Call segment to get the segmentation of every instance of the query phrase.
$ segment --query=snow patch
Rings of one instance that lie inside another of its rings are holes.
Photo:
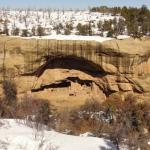
[[[59,40],[68,40],[73,41],[77,40],[84,41],[92,41],[101,42],[99,43],[106,41],[114,39],[112,38],[97,36],[88,36],[74,35],[49,35],[47,36],[43,36],[39,37],[39,36],[26,37],[22,37],[20,38],[27,39],[44,39]],[[12,37],[14,37],[13,35]]]
[[[111,141],[102,138],[90,137],[84,137],[67,135],[63,134],[53,131],[49,131],[45,129],[41,131],[36,130],[27,126],[24,120],[19,120],[19,121],[12,119],[1,119],[0,122],[1,126],[0,127],[0,150],[6,150],[4,149],[13,150],[38,150],[39,148],[42,150],[50,149],[51,147],[51,150],[99,150],[103,149],[112,150],[116,150],[115,146],[113,145]]]
[[[117,39],[121,40],[126,39],[131,37],[127,35],[119,35],[118,34]]]

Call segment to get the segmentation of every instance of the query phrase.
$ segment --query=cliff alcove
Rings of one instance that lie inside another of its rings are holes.
[[[109,95],[110,97],[113,93],[117,93],[121,95],[125,95],[130,92],[137,94],[148,95],[150,87],[150,38],[144,38],[141,40],[132,39],[118,40],[112,40],[101,43],[90,41],[75,41],[71,40],[69,41],[59,40],[29,39],[6,37],[4,36],[0,38],[0,57],[2,58],[0,62],[1,67],[0,78],[2,83],[4,78],[12,78],[16,83],[18,91],[18,97],[22,97],[25,93],[31,96],[43,98],[52,101],[55,106],[63,107],[62,104],[69,107],[83,104],[88,99],[96,99],[102,102],[106,100]],[[2,90],[0,90],[0,94],[3,95]],[[4,47],[4,42],[5,44],[5,50]]]

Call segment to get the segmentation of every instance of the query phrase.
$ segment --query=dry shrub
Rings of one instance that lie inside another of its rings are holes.
[[[89,131],[92,131],[97,125],[99,126],[97,122],[94,118],[90,117],[92,116],[92,113],[94,113],[98,112],[102,109],[100,103],[95,100],[87,100],[85,104],[79,108],[76,108],[72,110],[67,109],[59,114],[58,119],[59,117],[59,131],[64,131],[62,130],[68,129],[72,131],[72,132],[77,134],[82,133]]]
[[[14,80],[5,80],[2,82],[3,94],[4,92],[4,97],[0,99],[0,116],[4,118],[15,118],[16,114],[17,97],[17,91],[16,84],[12,81]]]
[[[0,100],[0,117],[2,117],[4,112],[4,102],[1,98]]]
[[[96,101],[92,100],[88,100],[84,105],[77,109],[70,111],[66,111],[65,113],[61,112],[61,117],[59,116],[61,126],[63,124],[64,129],[68,129],[74,131],[72,132],[78,134],[86,132],[91,132],[95,135],[99,137],[105,137],[111,139],[115,143],[119,150],[119,148],[120,144],[124,144],[129,146],[129,149],[137,149],[135,148],[139,147],[142,149],[147,146],[148,146],[145,141],[146,136],[149,134],[150,128],[150,106],[146,103],[137,103],[137,99],[136,97],[132,95],[128,95],[125,99],[125,101],[122,101],[118,96],[114,96],[110,98],[106,101],[104,103],[100,104]],[[98,113],[103,111],[105,116],[109,121],[106,121],[94,115]],[[144,133],[144,129],[149,129],[148,134]],[[129,138],[133,138],[132,140]],[[143,137],[145,138],[140,138]]]
[[[128,145],[129,147],[129,149],[137,149],[140,147],[141,149],[147,145],[145,142],[145,140],[141,142],[141,136],[145,137],[147,135],[144,133],[144,129],[149,129],[150,121],[150,115],[149,109],[150,111],[150,105],[146,103],[137,103],[138,99],[133,95],[130,94],[126,96],[125,101],[122,101],[118,99],[113,97],[114,98],[109,99],[103,104],[107,113],[108,114],[114,116],[115,116],[112,122],[110,122],[110,130],[108,134],[110,135],[110,139],[112,139],[118,147],[120,142]],[[149,133],[149,132],[147,133],[148,135]],[[126,141],[123,140],[126,139]],[[132,137],[132,141],[131,139]]]
[[[83,106],[80,107],[80,111],[94,112],[98,112],[98,111],[102,110],[102,106],[97,100],[93,99],[90,100],[88,99]]]
[[[21,101],[21,102],[18,103],[17,108],[17,112],[16,117],[19,118],[23,118],[21,119],[27,118],[33,121],[35,121],[39,123],[45,124],[47,125],[49,123],[50,119],[51,112],[51,108],[50,104],[48,100],[40,99],[33,99],[35,98],[25,96]]]
[[[73,132],[73,134],[77,133],[77,128],[79,127],[75,127],[74,123],[73,125],[71,119],[72,117],[72,112],[77,110],[78,109],[73,110],[67,109],[66,107],[66,109],[59,113],[56,118],[57,122],[56,123],[56,130],[60,132],[65,132],[67,130],[71,130],[69,131]],[[76,113],[73,113],[74,114],[76,115]],[[78,117],[77,115],[76,117]]]
[[[2,84],[3,86],[3,90],[5,97],[4,98],[7,105],[14,105],[16,103],[17,99],[17,90],[16,85],[13,81],[9,80],[4,80]]]

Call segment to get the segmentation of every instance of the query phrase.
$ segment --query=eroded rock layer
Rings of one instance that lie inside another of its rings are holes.
[[[66,41],[34,39],[10,38],[2,36],[4,37],[0,37],[0,78],[1,82],[6,79],[13,79],[16,83],[18,90],[18,96],[22,96],[25,94],[40,98],[49,99],[56,106],[68,107],[83,104],[88,99],[96,99],[102,102],[107,99],[107,97],[115,93],[118,93],[123,96],[130,92],[143,94],[149,97],[150,87],[150,38],[144,38],[140,40],[136,39],[117,40],[113,40],[101,43],[89,41]]]

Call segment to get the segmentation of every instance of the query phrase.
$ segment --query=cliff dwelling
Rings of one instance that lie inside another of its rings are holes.
[[[32,40],[17,38],[10,38],[10,42],[6,47],[5,59],[4,57],[2,44],[0,48],[2,52],[1,55],[2,58],[1,63],[6,72],[1,72],[1,79],[6,78],[13,78],[13,79],[17,85],[18,97],[22,97],[27,94],[29,96],[37,98],[48,99],[51,103],[57,107],[73,107],[82,105],[88,99],[95,99],[101,102],[105,101],[109,97],[115,94],[119,94],[123,100],[127,93],[133,93],[146,96],[148,100],[150,78],[149,77],[150,70],[149,66],[149,39],[137,40],[132,39],[122,40],[114,40],[102,43],[100,43],[93,41],[80,41],[50,40],[46,40],[38,39],[40,40],[30,39]],[[3,37],[3,41],[8,40]],[[141,48],[143,49],[141,53]],[[1,94],[2,96],[2,89]]]

